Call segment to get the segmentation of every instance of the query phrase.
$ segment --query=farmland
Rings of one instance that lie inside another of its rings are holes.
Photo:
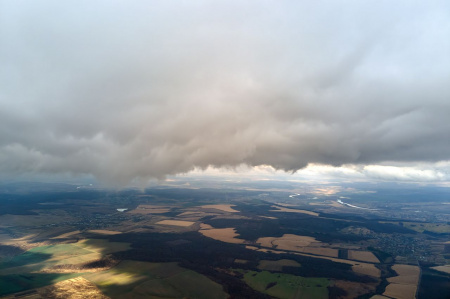
[[[439,299],[439,293],[432,290],[447,288],[448,240],[445,232],[433,232],[431,228],[444,227],[445,222],[409,221],[429,226],[421,233],[398,219],[407,215],[389,218],[390,210],[381,208],[370,196],[374,193],[356,193],[367,199],[363,204],[347,199],[351,204],[375,209],[368,211],[335,204],[337,188],[312,188],[310,197],[305,195],[289,197],[302,192],[287,192],[277,188],[261,190],[225,189],[192,189],[163,187],[144,191],[132,190],[116,192],[80,190],[29,196],[8,194],[6,198],[14,198],[8,206],[9,214],[0,214],[0,295],[13,296],[19,292],[30,292],[30,296],[46,298],[76,294],[76,288],[99,298],[153,297],[178,298],[182,297],[205,298],[205,294],[219,298],[265,298],[269,296],[281,298],[311,297],[318,298],[369,298],[376,295],[400,296],[406,285],[410,289],[418,288],[419,299],[426,298],[427,291]],[[418,286],[418,266],[424,274]],[[434,219],[445,219],[445,214],[438,214]],[[439,207],[430,204],[434,212]]]
[[[417,285],[419,281],[420,271],[419,267],[411,265],[406,265],[396,264],[391,267],[396,273],[398,275],[387,279],[389,283],[383,295],[387,296],[401,299],[405,299],[414,298],[417,289]]]
[[[207,228],[205,229],[201,229],[199,232],[205,236],[208,237],[221,241],[230,243],[234,243],[239,244],[244,243],[244,240],[238,238],[239,234],[237,234],[235,229],[233,228],[222,228],[218,229],[214,228]]]

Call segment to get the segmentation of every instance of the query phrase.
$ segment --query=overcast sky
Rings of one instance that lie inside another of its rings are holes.
[[[195,168],[269,165],[278,170],[295,171],[312,164],[342,166],[331,170],[349,169],[369,178],[449,181],[450,141],[450,1],[90,1],[0,1],[0,178],[10,179],[31,175],[35,177],[53,175],[93,176],[101,181],[119,184],[189,172]]]

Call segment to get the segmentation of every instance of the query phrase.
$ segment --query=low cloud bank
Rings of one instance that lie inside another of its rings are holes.
[[[377,1],[342,5],[334,1],[325,5],[318,3],[245,2],[188,2],[176,5],[160,2],[78,2],[74,3],[14,1],[0,4],[0,80],[3,84],[0,93],[0,171],[3,177],[63,173],[93,175],[103,181],[120,184],[188,172],[196,168],[268,165],[287,172],[301,169],[311,163],[339,166],[345,164],[357,165],[431,163],[450,160],[450,85],[450,41],[449,4],[444,2],[421,3],[412,7],[408,2]],[[401,178],[396,168],[368,166],[363,171],[367,177],[387,176]],[[446,176],[419,169],[407,175],[418,179],[439,179]]]

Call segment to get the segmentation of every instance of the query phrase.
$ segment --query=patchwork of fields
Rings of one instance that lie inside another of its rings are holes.
[[[33,290],[29,293],[36,298],[65,298],[81,290],[88,291],[83,298],[182,298],[186,297],[197,298],[227,298],[227,294],[223,290],[222,286],[212,281],[205,276],[179,266],[175,263],[154,263],[131,261],[124,260],[117,264],[110,264],[114,267],[86,267],[90,264],[94,264],[106,255],[110,253],[129,249],[129,243],[111,242],[100,239],[86,239],[73,244],[62,244],[37,247],[0,264],[0,296],[25,291],[22,297],[26,297],[26,290]],[[61,274],[61,265],[65,271]],[[88,292],[94,297],[88,297]]]
[[[435,286],[446,290],[450,248],[445,238],[447,223],[410,222],[376,218],[366,219],[360,216],[350,217],[346,214],[332,213],[338,208],[349,211],[346,207],[332,205],[333,200],[316,198],[313,205],[298,194],[291,197],[282,192],[221,191],[180,189],[168,191],[159,188],[153,196],[132,195],[134,190],[121,197],[114,193],[108,202],[94,193],[89,201],[79,198],[55,204],[36,204],[30,215],[0,215],[4,221],[0,226],[0,296],[40,299],[67,298],[218,298],[238,297],[243,298],[263,298],[268,295],[277,298],[412,298],[418,288],[420,293],[433,292]],[[422,250],[429,235],[436,239],[430,248],[436,252],[435,262],[423,267],[411,266],[415,260],[405,258],[407,249]],[[70,193],[70,196],[86,198],[86,194]],[[28,218],[29,222],[22,226],[18,224]],[[382,248],[395,251],[385,253]],[[116,207],[125,208],[118,212]]]

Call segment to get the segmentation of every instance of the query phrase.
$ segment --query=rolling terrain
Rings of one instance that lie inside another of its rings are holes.
[[[232,187],[212,189],[198,188],[159,187],[144,191],[134,190],[114,191],[78,188],[68,185],[57,191],[47,190],[42,185],[39,191],[3,189],[1,194],[2,206],[0,221],[0,296],[11,299],[18,295],[22,298],[77,298],[77,290],[84,290],[93,298],[241,298],[381,298],[399,297],[400,292],[406,298],[446,298],[449,284],[445,265],[449,265],[448,223],[441,220],[449,217],[445,210],[432,219],[427,218],[427,207],[432,210],[443,204],[441,199],[422,205],[424,219],[411,221],[409,205],[418,209],[418,201],[406,202],[404,210],[393,210],[389,207],[399,203],[380,202],[364,198],[368,193],[360,190],[350,195],[349,191],[337,192],[322,186],[307,192],[269,188],[263,189]],[[352,205],[363,206],[368,209],[357,209],[337,202],[341,197]],[[429,297],[429,290],[434,288],[442,289]]]

